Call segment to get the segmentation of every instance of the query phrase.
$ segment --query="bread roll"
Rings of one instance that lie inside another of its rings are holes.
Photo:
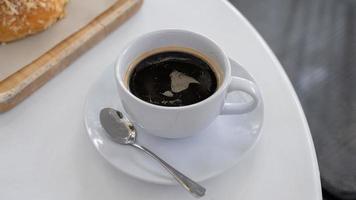
[[[64,16],[64,8],[67,0],[0,0],[0,43],[10,42],[44,30],[60,19]]]

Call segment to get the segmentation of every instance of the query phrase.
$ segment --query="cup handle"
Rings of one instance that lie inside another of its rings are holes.
[[[221,114],[226,115],[237,114],[241,114],[249,112],[253,110],[257,107],[259,99],[257,93],[257,88],[256,84],[251,81],[239,77],[235,77],[233,76],[229,86],[228,87],[227,93],[230,93],[236,91],[241,91],[247,93],[253,99],[249,102],[245,103],[224,103],[223,107],[222,112]]]

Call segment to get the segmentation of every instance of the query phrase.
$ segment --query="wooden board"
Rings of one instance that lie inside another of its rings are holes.
[[[58,44],[50,50],[28,65],[24,67],[4,80],[0,82],[0,112],[8,111],[34,92],[53,77],[72,63],[77,58],[90,48],[103,39],[127,19],[139,10],[144,0],[120,0],[84,27],[67,38]]]

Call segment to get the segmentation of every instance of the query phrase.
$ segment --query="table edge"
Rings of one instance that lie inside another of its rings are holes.
[[[311,135],[308,123],[298,97],[285,71],[281,64],[278,60],[273,52],[267,44],[263,38],[253,26],[241,13],[240,11],[227,0],[222,0],[225,5],[234,12],[237,16],[243,20],[243,21],[254,35],[266,51],[272,61],[281,75],[283,80],[286,84],[288,88],[296,106],[297,106],[298,114],[301,118],[303,126],[304,131],[306,134],[307,143],[311,151],[312,164],[313,168],[315,184],[316,188],[320,188],[316,192],[318,200],[322,200],[322,192],[321,187],[320,174],[314,144]]]

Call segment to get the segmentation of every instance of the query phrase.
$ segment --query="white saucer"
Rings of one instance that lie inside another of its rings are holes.
[[[261,101],[257,108],[252,112],[241,115],[230,115],[220,116],[207,128],[197,135],[189,138],[181,139],[165,139],[150,135],[139,129],[137,141],[154,152],[177,169],[196,181],[202,181],[218,175],[238,163],[245,154],[254,147],[258,140],[263,119],[263,104]],[[161,184],[176,184],[172,177],[154,160],[140,151],[131,147],[117,144],[109,140],[99,121],[99,113],[102,108],[109,107],[125,112],[121,105],[120,98],[117,93],[114,77],[114,67],[113,65],[108,68],[97,82],[92,87],[88,95],[84,113],[86,129],[92,142],[103,157],[116,168],[129,175],[145,181]],[[253,81],[252,77],[241,67],[234,61],[230,60],[232,65],[232,75],[246,78]],[[242,102],[247,99],[245,95],[241,93],[235,93],[228,96],[228,101],[233,102]]]

